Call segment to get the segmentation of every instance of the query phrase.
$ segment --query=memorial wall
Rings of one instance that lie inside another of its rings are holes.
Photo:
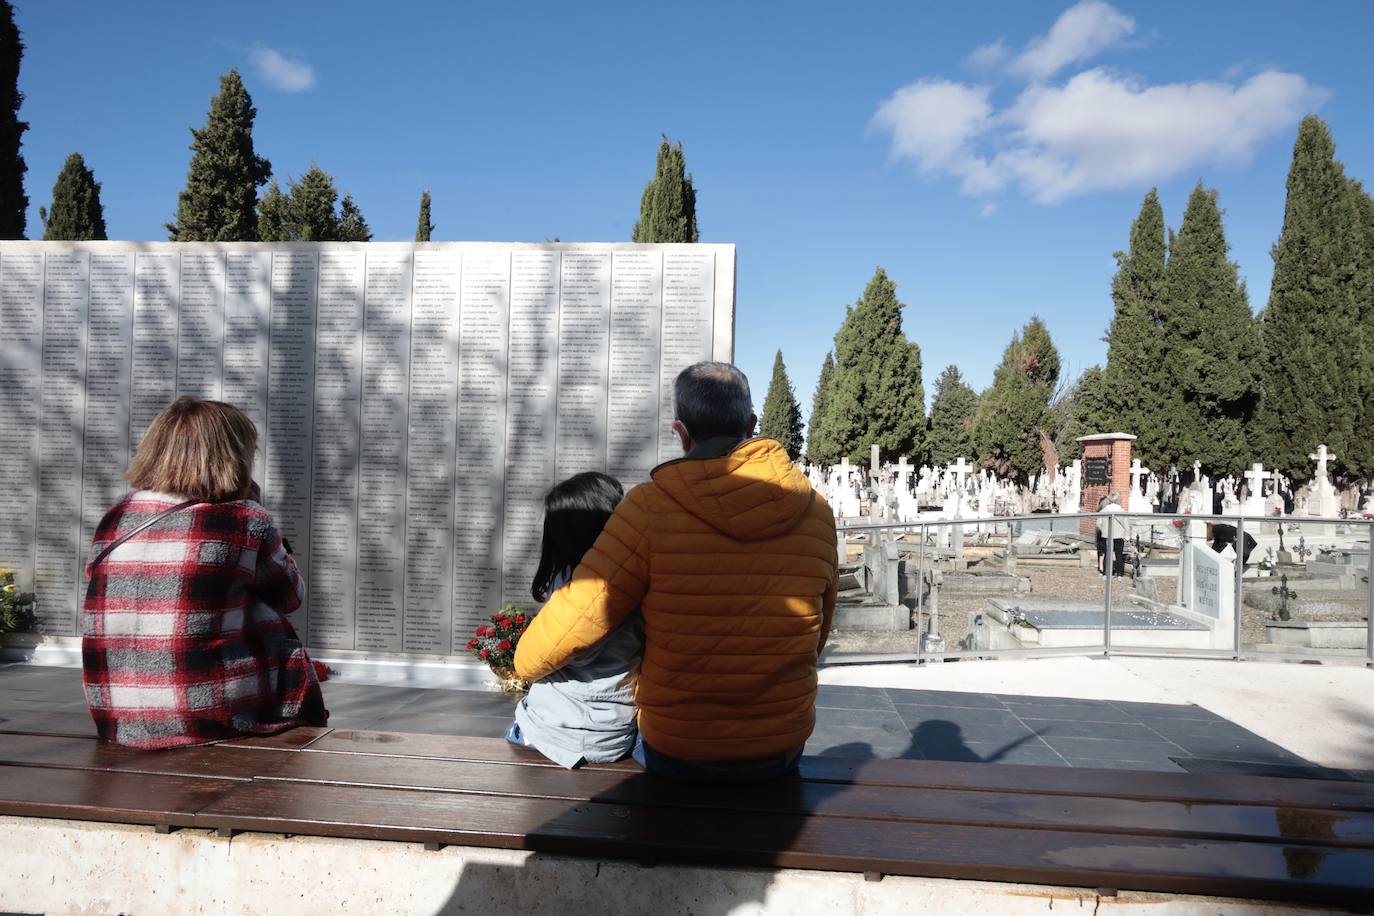
[[[121,478],[147,424],[177,395],[189,394],[236,403],[253,418],[261,436],[255,475],[307,581],[307,606],[292,616],[309,646],[320,649],[445,655],[461,652],[474,627],[506,601],[531,605],[529,586],[538,557],[543,493],[553,482],[585,470],[604,470],[629,487],[681,451],[671,433],[671,382],[680,369],[700,359],[733,359],[735,254],[733,245],[426,243],[253,244],[0,242],[0,567],[11,567],[38,593],[40,627],[51,635],[76,636],[89,542],[102,513],[128,489]]]

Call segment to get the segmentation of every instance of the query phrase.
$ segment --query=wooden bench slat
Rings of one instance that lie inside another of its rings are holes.
[[[139,750],[87,739],[48,735],[0,734],[0,764],[12,766],[32,766],[201,778],[227,779],[246,781],[258,776],[276,774],[285,756],[266,752],[258,754],[232,753],[213,745],[154,751]]]
[[[0,765],[0,813],[5,815],[188,827],[195,825],[195,813],[235,786],[245,787],[250,784],[228,780],[89,770]]]
[[[334,729],[327,727],[300,726],[271,735],[249,736],[220,743],[225,747],[297,751],[307,748],[324,736],[331,733]]]
[[[639,771],[596,770],[572,772],[559,768],[411,758],[380,759],[361,755],[308,753],[293,755],[264,778],[385,788],[403,788],[677,808],[697,808],[1012,827],[1050,827],[1063,830],[1241,839],[1374,847],[1374,813],[1227,804],[1220,805],[1052,795],[921,788],[853,786],[792,780],[750,787],[696,786],[649,778]]]
[[[5,713],[0,720],[0,733],[19,733],[49,735],[94,739],[98,737],[94,723],[89,713],[81,712],[27,712]]]
[[[1014,829],[691,809],[667,811],[648,807],[262,780],[231,789],[196,815],[200,827],[528,849],[553,853],[736,866],[768,866],[1065,885],[1352,904],[1374,895],[1374,851],[1301,845],[1206,841],[1031,829]]]
[[[819,756],[801,758],[802,777],[816,781],[883,786],[964,788],[979,791],[1022,791],[1048,794],[1131,799],[1159,799],[1193,802],[1280,805],[1374,811],[1374,783],[1339,780],[1254,776],[1241,774],[1202,774],[933,761],[913,761],[889,759],[855,760]]]
[[[336,729],[309,746],[308,751],[374,756],[426,758],[554,767],[559,767],[534,749],[514,745],[502,738],[485,738],[393,732]],[[579,770],[642,771],[633,761],[625,760],[616,763],[583,765]]]
[[[1241,804],[1374,811],[1374,784],[1348,781],[1221,774],[1196,774],[956,762],[879,759],[864,760],[804,755],[799,765],[804,780],[856,785],[952,789],[1146,800],[1158,799],[1190,803]],[[308,746],[308,751],[380,756],[428,758],[557,767],[533,749],[514,746],[502,739],[336,730]],[[581,771],[596,769],[641,771],[632,761],[581,767]]]

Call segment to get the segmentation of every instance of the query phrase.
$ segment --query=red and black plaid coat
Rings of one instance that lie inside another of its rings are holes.
[[[303,581],[268,513],[254,501],[196,504],[169,515],[119,546],[95,567],[86,569],[90,578],[82,616],[84,687],[100,737],[119,744],[144,748],[163,748],[206,743],[247,734],[274,733],[300,724],[323,725],[327,719],[318,680],[301,641],[284,615],[298,609],[304,598]],[[96,530],[90,557],[148,518],[181,502],[178,497],[144,491],[128,495],[106,513]]]

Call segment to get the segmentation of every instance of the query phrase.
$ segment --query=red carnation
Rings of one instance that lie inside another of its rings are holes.
[[[489,656],[490,653],[488,648],[484,648],[480,651],[479,656],[482,660],[486,660]]]
[[[502,652],[509,651],[511,647],[511,643],[510,640],[502,640],[497,644],[497,649]]]
[[[524,614],[519,614],[515,616],[514,621],[517,625],[522,624],[527,620]]]
[[[476,649],[479,644],[479,640],[475,639],[471,639],[467,644],[466,648],[470,651]]]
[[[483,626],[479,626],[476,630],[476,636],[483,637],[487,635],[487,628],[484,624]]]

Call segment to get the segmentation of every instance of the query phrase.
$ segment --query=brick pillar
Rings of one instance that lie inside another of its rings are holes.
[[[1136,436],[1124,433],[1107,433],[1078,438],[1082,448],[1081,502],[1076,511],[1083,513],[1096,512],[1102,498],[1112,491],[1121,493],[1123,508],[1130,512],[1130,468],[1132,460],[1132,443]],[[1080,533],[1091,537],[1095,531],[1095,520],[1083,518],[1080,522]],[[1093,471],[1105,469],[1106,481],[1091,482]]]

